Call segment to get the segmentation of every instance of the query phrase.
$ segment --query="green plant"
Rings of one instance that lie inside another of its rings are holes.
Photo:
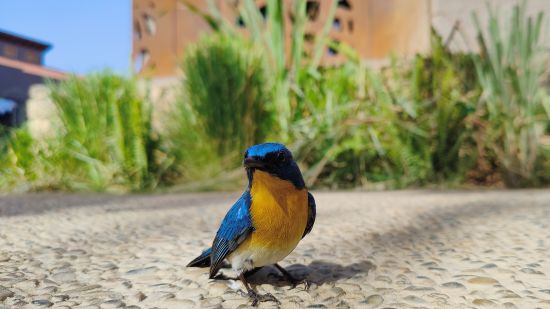
[[[30,181],[35,179],[38,171],[33,168],[38,162],[34,162],[35,153],[33,150],[33,139],[25,128],[17,129],[5,130],[0,141],[0,188],[15,188],[19,186],[25,186]]]
[[[293,0],[291,9],[285,6],[286,1],[272,0],[266,1],[263,12],[254,0],[244,0],[235,8],[242,24],[250,33],[250,42],[260,47],[267,62],[268,75],[273,94],[271,99],[274,105],[278,134],[283,141],[288,141],[292,122],[300,119],[308,112],[298,99],[304,90],[298,81],[301,75],[307,74],[319,78],[319,64],[329,42],[328,36],[337,7],[337,1],[333,0],[330,5],[323,28],[316,36],[311,49],[305,49],[307,37],[306,29],[307,13],[307,0]],[[188,1],[180,0],[202,17],[217,31],[226,35],[239,35],[239,26],[223,19],[218,8],[213,1],[209,0],[210,13],[201,12]],[[286,33],[292,33],[291,37],[287,41]]]
[[[473,127],[472,123],[475,116],[475,105],[478,99],[480,91],[476,79],[472,54],[452,53],[444,46],[442,38],[432,30],[431,41],[431,53],[427,55],[417,55],[412,63],[403,62],[395,63],[388,69],[389,73],[386,79],[396,100],[405,112],[406,120],[410,127],[416,127],[426,133],[417,136],[412,142],[419,148],[429,152],[435,180],[440,181],[463,177],[465,171],[471,168],[476,159],[473,137]]]
[[[272,129],[272,115],[270,101],[269,84],[266,77],[263,59],[259,51],[250,44],[238,36],[214,34],[203,38],[197,45],[187,50],[183,61],[185,98],[192,109],[210,142],[214,144],[219,155],[223,156],[240,152],[249,145],[263,141]],[[181,121],[189,121],[188,118]]]
[[[161,151],[159,142],[151,127],[151,107],[149,102],[140,94],[135,81],[106,72],[83,77],[72,77],[65,81],[55,84],[50,84],[51,98],[57,108],[61,124],[61,130],[47,144],[52,153],[48,160],[55,162],[62,171],[61,183],[68,185],[70,189],[104,190],[108,188],[122,190],[140,190],[156,186],[161,173],[164,169],[163,162],[155,161],[155,155]]]
[[[316,35],[311,51],[305,52],[306,35],[305,28],[307,18],[306,5],[307,1],[303,0],[294,1],[290,13],[292,19],[289,24],[286,19],[287,9],[284,5],[284,1],[268,0],[266,5],[267,17],[264,19],[253,0],[245,0],[241,10],[241,14],[247,27],[251,32],[252,39],[256,42],[260,42],[266,52],[270,66],[270,73],[274,78],[274,101],[278,114],[278,123],[280,127],[282,140],[287,140],[291,123],[301,119],[307,111],[300,104],[298,98],[304,90],[298,81],[300,75],[307,74],[317,77],[321,58],[329,43],[328,36],[337,7],[337,1],[332,1],[326,17],[322,31]],[[289,27],[292,35],[287,45],[285,36]]]
[[[537,161],[541,159],[540,139],[546,117],[543,110],[543,105],[546,94],[541,82],[544,80],[548,59],[542,40],[541,31],[544,21],[542,12],[535,17],[527,16],[525,3],[515,6],[506,27],[503,24],[495,10],[489,7],[489,18],[487,29],[481,26],[476,14],[473,17],[478,30],[478,38],[482,54],[475,58],[475,65],[478,79],[483,91],[479,108],[485,112],[486,126],[483,143],[488,150],[496,156],[500,174],[507,185],[513,187],[523,186],[537,183],[534,171]]]
[[[307,86],[303,98],[305,105],[310,106],[311,114],[295,123],[293,138],[297,141],[293,146],[296,150],[296,155],[305,165],[305,173],[307,184],[335,188],[342,187],[371,186],[376,183],[382,184],[386,187],[400,187],[423,183],[429,179],[431,166],[425,151],[416,148],[413,140],[424,133],[405,124],[405,112],[401,109],[390,91],[383,83],[383,76],[378,72],[366,68],[365,63],[349,63],[340,67],[321,71],[321,78],[302,81]]]

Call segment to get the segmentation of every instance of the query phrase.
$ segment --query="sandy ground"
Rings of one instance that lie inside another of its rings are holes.
[[[435,192],[420,191],[377,193],[316,193],[318,217],[313,230],[281,264],[297,277],[305,277],[313,283],[308,292],[301,286],[293,289],[278,276],[274,268],[263,269],[251,279],[259,293],[272,293],[282,304],[262,303],[259,308],[441,308],[550,308],[550,191]],[[185,264],[209,245],[221,219],[238,194],[183,194],[179,195],[113,197],[101,196],[25,195],[0,197],[0,308],[34,307],[67,308],[244,308],[251,304],[239,294],[240,283],[234,281],[208,280],[206,269],[186,269]],[[234,276],[229,270],[223,270],[224,274]]]

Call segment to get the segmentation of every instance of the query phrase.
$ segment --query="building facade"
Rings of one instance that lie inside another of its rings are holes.
[[[385,58],[391,53],[398,55],[408,55],[428,51],[430,26],[429,0],[338,0],[334,19],[328,36],[335,42],[342,42],[355,49],[362,59],[375,60]],[[181,0],[133,0],[133,58],[136,73],[144,77],[163,77],[176,75],[178,71],[178,64],[186,48],[198,40],[201,35],[210,31],[210,25],[195,11],[210,12],[207,0],[187,0],[188,6]],[[305,29],[305,45],[306,51],[313,43],[313,39],[323,28],[328,17],[331,4],[331,0],[310,0],[305,3],[308,20]],[[237,0],[213,0],[223,18],[246,34],[247,30],[239,15],[239,8],[243,1]],[[328,46],[321,60],[323,65],[332,65],[341,63],[346,59]],[[282,0],[286,9],[285,18],[288,26],[292,21],[292,0]],[[266,15],[266,0],[257,0],[256,4],[262,14]],[[287,26],[286,38],[287,42],[291,39],[291,27]]]
[[[7,126],[15,126],[20,124],[26,120],[26,103],[29,97],[29,90],[32,85],[44,83],[45,79],[59,80],[64,78],[65,74],[57,71],[43,67],[43,61],[45,53],[50,47],[48,44],[3,31],[0,31],[0,125]]]
[[[524,0],[453,0],[337,0],[337,8],[334,20],[331,26],[329,35],[332,40],[344,43],[353,48],[364,59],[376,62],[392,54],[402,56],[429,51],[430,45],[430,34],[432,27],[444,40],[450,49],[456,51],[477,51],[476,37],[477,31],[472,19],[472,13],[477,13],[482,24],[488,21],[487,5],[495,8],[505,15]],[[136,65],[136,72],[141,76],[155,78],[173,76],[178,73],[178,64],[186,48],[210,29],[205,20],[183,3],[186,2],[200,12],[211,12],[208,3],[214,3],[224,18],[246,34],[247,30],[239,16],[239,7],[244,0],[133,0],[133,58]],[[311,44],[311,40],[325,25],[332,0],[307,0],[306,5],[308,20],[306,27],[306,45]],[[550,16],[550,0],[529,0],[527,4],[527,12],[532,15],[540,11]],[[346,59],[327,47],[321,63],[327,65],[339,64]],[[291,22],[291,14],[292,0],[282,0],[288,11],[285,15],[287,24]],[[256,6],[265,14],[266,0],[255,0]],[[290,26],[285,36],[290,40]]]

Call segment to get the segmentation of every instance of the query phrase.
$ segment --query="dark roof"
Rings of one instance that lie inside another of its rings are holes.
[[[24,62],[19,60],[12,59],[0,56],[0,69],[4,67],[10,68],[22,71],[23,73],[52,79],[59,80],[65,79],[69,76],[66,73],[45,67],[37,64]]]
[[[51,46],[51,45],[47,43],[39,41],[19,35],[8,32],[0,29],[0,40],[10,41],[19,45],[22,45],[38,49],[42,51],[46,50],[52,47]]]

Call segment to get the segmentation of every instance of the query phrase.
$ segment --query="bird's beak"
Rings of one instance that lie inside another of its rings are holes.
[[[248,157],[244,159],[243,163],[244,167],[249,168],[260,168],[264,167],[264,166],[263,162],[256,158],[252,157]]]

